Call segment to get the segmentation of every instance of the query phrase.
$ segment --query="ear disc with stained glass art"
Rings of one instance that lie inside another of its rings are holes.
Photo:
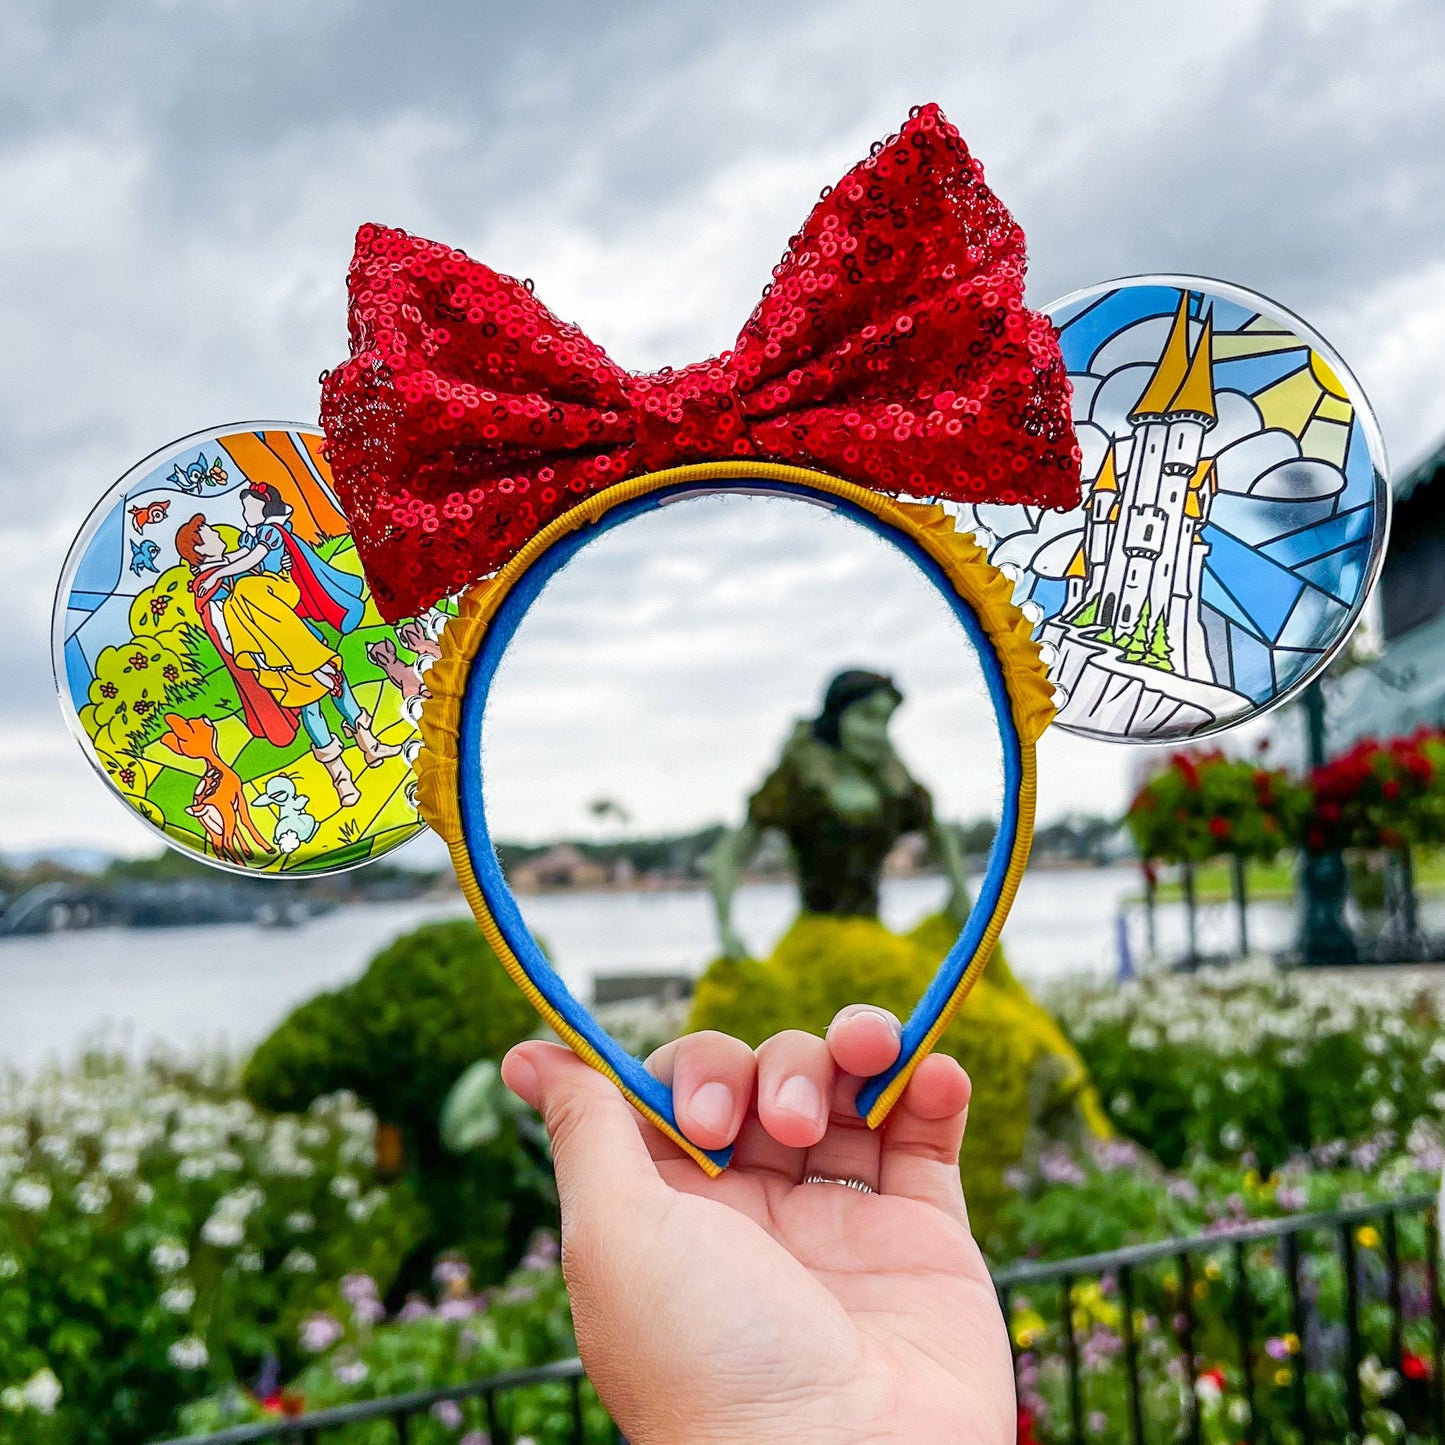
[[[1070,512],[985,504],[962,509],[961,527],[972,528],[994,564],[1017,577],[1015,599],[1032,618],[1061,703],[1055,725],[1089,738],[1138,743],[1179,742],[1229,728],[1287,701],[1316,677],[1345,644],[1361,616],[1384,556],[1391,497],[1382,437],[1364,391],[1332,348],[1310,327],[1273,302],[1231,284],[1189,277],[1143,276],[1086,288],[1049,307],[1073,389],[1073,416],[1082,454],[1083,506]]]
[[[423,831],[410,764],[420,747],[417,722],[444,617],[439,610],[392,626],[377,614],[344,513],[337,506],[318,428],[286,423],[251,423],[197,433],[161,449],[131,468],[99,502],[71,548],[55,598],[52,632],[54,676],[67,719],[89,761],[119,800],[173,847],[221,868],[258,876],[302,876],[341,871],[376,859]]]

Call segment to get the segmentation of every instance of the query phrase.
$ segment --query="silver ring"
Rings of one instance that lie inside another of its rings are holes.
[[[856,1177],[843,1177],[829,1176],[818,1173],[804,1175],[803,1184],[831,1184],[840,1185],[862,1193],[872,1194],[877,1192],[870,1184]]]

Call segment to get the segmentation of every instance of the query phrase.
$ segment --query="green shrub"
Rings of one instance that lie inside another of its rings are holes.
[[[555,1220],[551,1182],[518,1109],[507,1112],[491,1140],[458,1156],[446,1148],[438,1126],[447,1095],[460,1076],[479,1059],[496,1060],[537,1028],[537,1017],[470,919],[424,925],[381,950],[355,984],[301,1004],[256,1051],[243,1073],[243,1091],[259,1106],[279,1112],[303,1108],[318,1094],[341,1086],[352,1090],[384,1122],[401,1131],[403,1167],[431,1218],[431,1227],[403,1271],[403,1283],[411,1283],[440,1248],[460,1247],[482,1279],[497,1280],[521,1253],[532,1230]]]

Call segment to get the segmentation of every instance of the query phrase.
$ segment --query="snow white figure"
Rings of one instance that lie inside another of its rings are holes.
[[[236,680],[249,726],[254,713],[270,719],[261,734],[276,743],[274,709],[284,710],[292,739],[298,714],[314,753],[333,783],[341,808],[355,806],[361,795],[342,757],[343,741],[333,735],[321,706],[322,699],[331,695],[348,735],[355,741],[368,768],[399,752],[396,745],[381,743],[371,731],[371,718],[360,708],[345,677],[340,656],[325,639],[316,622],[325,622],[343,634],[358,625],[362,612],[360,582],[328,566],[285,525],[291,510],[273,488],[256,484],[241,493],[243,518],[248,525],[233,553],[202,513],[194,516],[176,531],[176,551],[197,572],[192,585],[204,625]],[[263,713],[254,696],[257,687],[271,698],[274,708]]]

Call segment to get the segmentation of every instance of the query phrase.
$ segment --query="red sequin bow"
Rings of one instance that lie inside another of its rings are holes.
[[[521,284],[455,250],[378,225],[361,227],[349,276],[351,359],[323,380],[322,414],[332,471],[380,611],[394,621],[495,571],[545,525],[586,495],[633,475],[697,461],[754,458],[811,466],[889,494],[1070,508],[1079,500],[1079,455],[1070,417],[1070,390],[1053,325],[1024,306],[1025,239],[952,124],[930,104],[823,196],[784,256],[732,352],[682,368],[638,376],[620,368],[576,327],[560,321]]]

